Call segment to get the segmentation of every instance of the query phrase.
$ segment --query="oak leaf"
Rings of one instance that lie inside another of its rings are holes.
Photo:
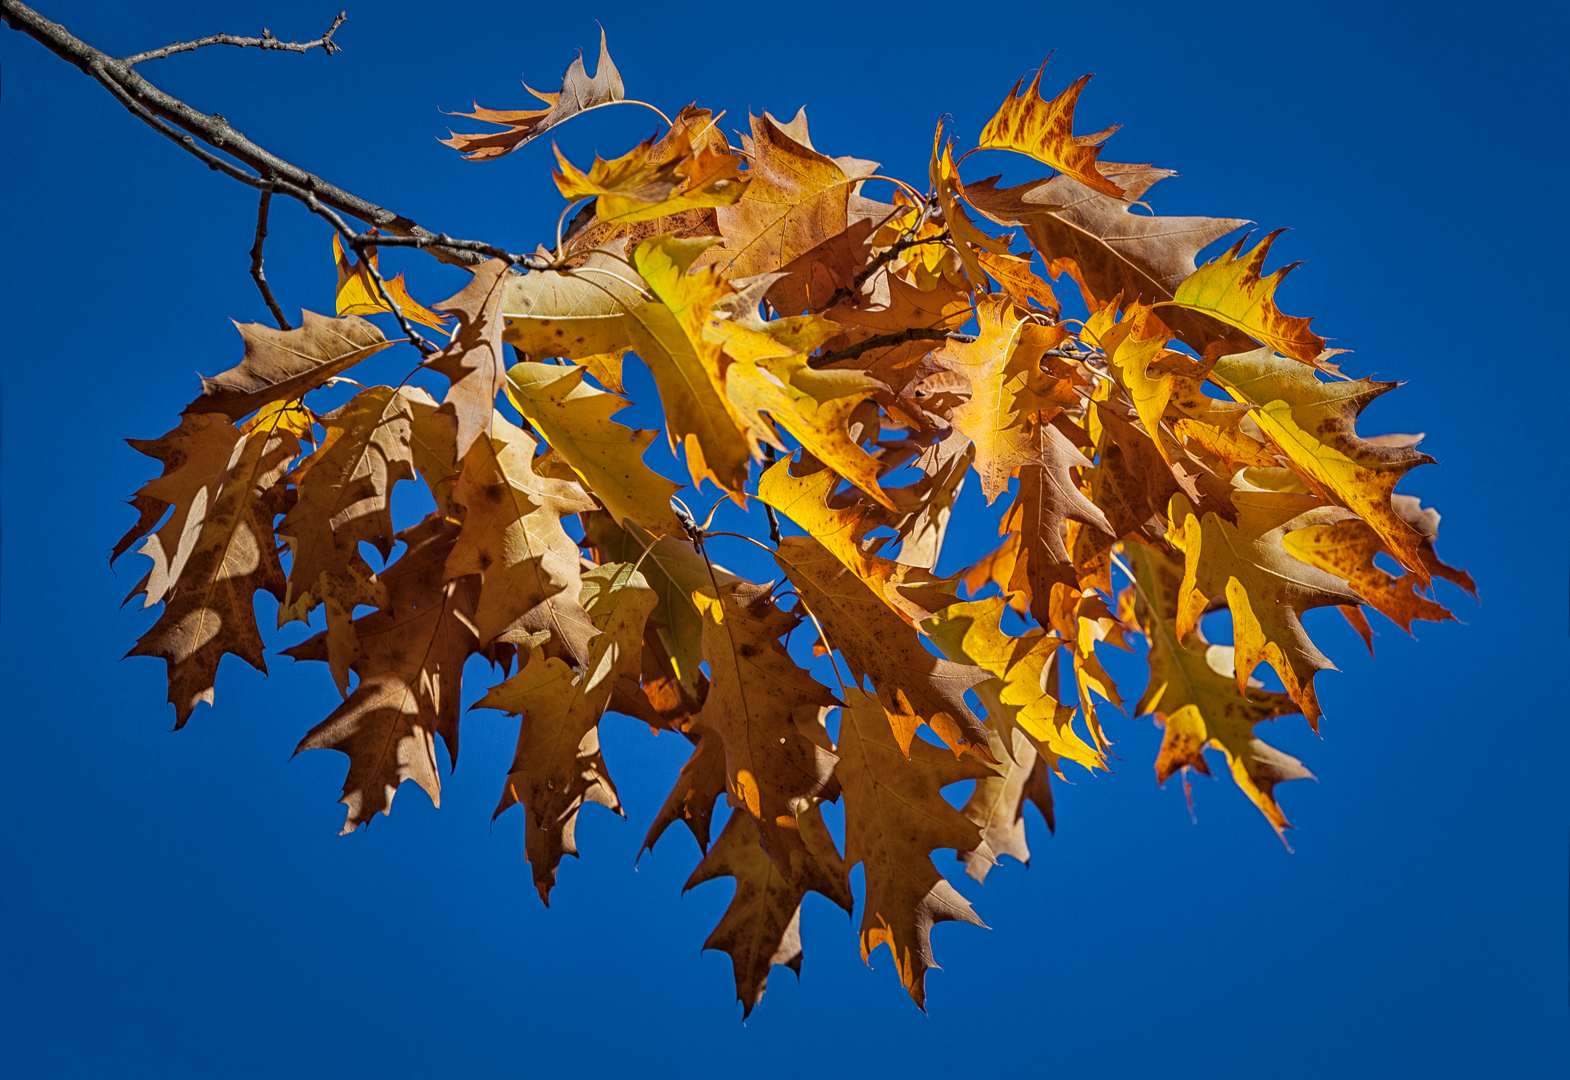
[[[507,374],[507,396],[554,450],[561,454],[584,484],[618,522],[629,519],[657,534],[685,535],[670,506],[669,499],[681,487],[650,469],[642,459],[656,432],[628,429],[609,418],[628,404],[627,400],[586,385],[582,368],[527,362],[512,365]]]
[[[1040,94],[1039,87],[1045,68],[1045,63],[1022,95],[1023,78],[1017,82],[1009,96],[983,130],[978,142],[978,149],[1005,149],[1030,156],[1102,195],[1117,198],[1125,197],[1125,191],[1096,168],[1100,145],[1121,126],[1116,125],[1092,135],[1075,137],[1072,133],[1074,108],[1080,95],[1092,76],[1082,76],[1048,103]]]
[[[1279,782],[1312,776],[1298,760],[1266,744],[1253,734],[1257,723],[1302,711],[1286,693],[1264,691],[1257,682],[1241,682],[1235,673],[1234,648],[1209,644],[1197,629],[1179,634],[1178,615],[1183,568],[1150,547],[1131,544],[1127,552],[1135,575],[1137,619],[1150,645],[1150,681],[1136,709],[1139,714],[1153,713],[1166,730],[1156,765],[1158,781],[1164,783],[1177,769],[1190,767],[1209,774],[1202,752],[1211,746],[1225,753],[1233,778],[1279,832],[1290,827],[1272,791]]]
[[[425,360],[424,365],[446,377],[450,384],[442,405],[456,420],[456,448],[458,457],[463,459],[493,417],[496,398],[505,381],[505,360],[503,354],[504,319],[500,310],[507,293],[508,266],[498,258],[479,265],[468,285],[453,297],[437,305],[437,309],[457,316],[458,324],[449,345]]]
[[[942,798],[941,789],[949,784],[993,775],[991,769],[977,760],[958,759],[923,740],[914,738],[906,749],[896,741],[877,698],[857,688],[847,686],[841,718],[836,774],[844,793],[846,824],[845,863],[850,868],[864,864],[866,887],[861,924],[861,949],[864,962],[880,944],[890,948],[899,978],[918,1006],[925,1009],[925,972],[935,966],[929,932],[937,922],[958,921],[984,926],[966,901],[938,872],[929,855],[942,846],[990,858],[978,827]]]
[[[722,950],[731,956],[738,1000],[742,1003],[744,1020],[763,997],[769,972],[775,964],[788,967],[799,976],[802,959],[799,910],[807,891],[818,891],[850,913],[853,903],[845,867],[816,805],[799,813],[796,828],[784,836],[781,856],[772,857],[764,849],[756,820],[749,813],[733,812],[718,840],[690,876],[682,891],[725,875],[736,879],[736,892],[716,928],[705,941],[704,949]]]
[[[1241,253],[1247,234],[1231,249],[1194,272],[1177,287],[1170,304],[1201,313],[1239,329],[1266,347],[1311,365],[1325,350],[1325,339],[1309,330],[1310,318],[1286,316],[1274,304],[1274,294],[1284,277],[1299,264],[1295,262],[1262,277],[1263,264],[1270,248],[1283,229],[1269,234],[1244,257]]]
[[[1185,566],[1174,623],[1179,641],[1198,628],[1200,617],[1212,600],[1225,602],[1232,612],[1238,689],[1246,693],[1249,678],[1260,663],[1268,663],[1316,730],[1320,712],[1311,681],[1316,672],[1335,666],[1317,649],[1301,625],[1301,612],[1314,607],[1360,603],[1360,598],[1337,577],[1299,561],[1281,545],[1285,533],[1315,525],[1332,524],[1347,517],[1347,512],[1308,496],[1262,490],[1245,485],[1232,492],[1240,516],[1235,526],[1210,512],[1199,518],[1185,494],[1172,497],[1173,541],[1185,554]]]
[[[983,842],[994,858],[986,858],[980,849],[957,853],[957,857],[966,867],[967,874],[982,883],[1001,855],[1008,855],[1029,866],[1030,855],[1024,823],[1024,809],[1027,801],[1036,805],[1050,830],[1055,831],[1055,817],[1048,756],[1039,753],[1022,731],[1015,731],[1011,749],[1006,751],[1000,735],[992,734],[994,755],[1001,761],[1002,774],[980,778],[961,812],[980,828]]]
[[[1410,633],[1412,622],[1417,619],[1435,621],[1454,620],[1451,612],[1418,592],[1420,576],[1409,571],[1397,578],[1378,567],[1374,558],[1386,551],[1377,533],[1363,520],[1349,519],[1330,525],[1312,526],[1285,534],[1282,539],[1283,549],[1307,564],[1328,572],[1345,581],[1370,606]]]
[[[825,241],[845,231],[850,223],[850,196],[876,166],[870,162],[855,162],[848,172],[845,163],[818,153],[808,142],[804,110],[790,125],[782,124],[769,114],[751,117],[751,138],[744,140],[750,163],[746,175],[750,183],[742,199],[733,206],[718,208],[717,215],[730,277],[741,277],[778,270]]]
[[[393,311],[378,289],[370,271],[378,267],[378,256],[375,247],[368,247],[361,257],[352,265],[344,252],[338,233],[333,233],[333,249],[337,272],[335,303],[337,316],[375,314]],[[383,280],[386,292],[406,319],[445,332],[451,318],[429,310],[410,297],[404,282],[404,275],[400,272],[395,278]]]
[[[483,644],[513,630],[526,635],[545,629],[576,665],[587,662],[589,640],[596,632],[580,601],[581,573],[577,547],[560,525],[562,516],[595,509],[577,483],[538,476],[532,466],[537,440],[497,415],[492,415],[490,435],[482,433],[464,459],[453,500],[465,510],[461,531],[447,561],[447,580],[478,574],[483,582],[474,613],[474,627]]]
[[[360,652],[352,666],[360,681],[346,701],[302,739],[296,750],[334,749],[350,757],[341,801],[346,807],[345,834],[368,822],[378,810],[386,816],[401,782],[412,779],[440,806],[440,780],[434,746],[434,735],[441,734],[451,762],[457,760],[462,666],[482,645],[471,629],[479,583],[476,577],[453,580],[443,571],[459,531],[457,525],[435,513],[398,536],[408,548],[381,576],[390,594],[390,605],[353,621]],[[327,635],[321,634],[284,652],[297,660],[327,660]]]
[[[510,153],[546,131],[584,111],[625,100],[625,89],[619,73],[608,52],[605,35],[602,28],[599,59],[595,76],[588,77],[581,55],[573,61],[565,74],[561,90],[555,93],[543,93],[524,85],[530,93],[548,106],[544,109],[511,111],[484,109],[475,104],[473,113],[453,113],[472,119],[507,126],[508,131],[489,134],[450,134],[450,138],[439,141],[458,150],[469,160],[492,160]]]
[[[676,782],[646,834],[639,852],[652,850],[667,828],[679,820],[685,824],[704,853],[709,850],[711,820],[715,801],[725,793],[727,777],[725,750],[723,740],[717,732],[699,727],[693,733],[697,738],[692,755],[682,767]],[[732,820],[752,821],[751,814],[732,814]]]
[[[183,413],[221,413],[235,422],[273,401],[297,400],[390,344],[375,326],[356,316],[332,319],[305,310],[301,327],[285,331],[262,324],[235,324],[246,344],[242,363],[220,375],[202,378],[203,393],[184,408]]]
[[[783,868],[789,864],[781,833],[796,830],[795,812],[799,804],[830,795],[835,760],[826,732],[819,736],[821,712],[839,700],[793,661],[779,641],[799,624],[802,616],[785,612],[773,603],[769,586],[737,583],[695,592],[693,598],[704,618],[703,654],[709,668],[711,685],[697,724],[719,734],[725,750],[727,791],[734,804],[757,819],[762,844]]]
[[[165,602],[159,618],[127,655],[162,657],[168,666],[169,702],[175,706],[177,728],[185,724],[198,702],[212,703],[217,669],[224,654],[235,654],[265,674],[264,646],[257,628],[253,604],[258,589],[282,598],[285,586],[272,524],[278,508],[270,497],[299,448],[294,435],[271,426],[243,433],[213,414],[188,415],[163,444],[185,458],[178,467],[144,486],[140,494],[177,506],[169,522],[143,548],[154,557],[157,581],[148,579],[146,603]]]
[[[985,728],[966,703],[964,693],[989,676],[982,670],[935,656],[923,647],[919,633],[896,616],[881,592],[850,570],[826,547],[810,536],[785,537],[776,549],[775,559],[799,591],[805,604],[823,626],[830,646],[840,651],[854,679],[870,675],[890,727],[902,749],[911,746],[918,726],[926,722],[958,755],[966,751],[990,761]],[[928,588],[934,610],[955,600],[951,591]]]
[[[1347,506],[1372,528],[1395,560],[1426,583],[1430,574],[1419,553],[1422,537],[1393,507],[1393,488],[1408,470],[1434,460],[1408,445],[1383,445],[1356,435],[1355,420],[1368,404],[1397,385],[1364,379],[1346,382],[1322,382],[1312,368],[1277,357],[1268,349],[1221,358],[1210,375],[1239,401],[1255,406],[1250,414],[1264,434],[1285,455],[1310,488]]]
[[[654,593],[630,564],[606,563],[583,575],[584,606],[596,630],[583,671],[576,672],[560,659],[533,648],[523,669],[489,691],[475,706],[520,714],[520,728],[516,750],[493,818],[520,802],[526,810],[525,849],[541,899],[547,906],[562,855],[577,855],[574,823],[584,802],[594,802],[622,814],[618,796],[600,754],[598,725],[619,679],[637,677],[645,621],[657,602]]]

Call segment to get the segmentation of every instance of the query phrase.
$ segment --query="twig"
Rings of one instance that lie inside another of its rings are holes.
[[[346,12],[339,12],[328,30],[321,38],[306,43],[283,42],[274,37],[269,29],[264,27],[261,38],[247,38],[224,34],[218,34],[186,42],[177,42],[159,49],[151,50],[121,59],[128,68],[145,61],[157,59],[215,44],[304,53],[314,48],[320,48],[330,56],[343,48],[332,41],[333,35],[347,19]]]
[[[853,359],[872,349],[883,348],[916,341],[939,341],[950,340],[963,343],[971,343],[977,340],[977,336],[932,328],[911,328],[903,331],[874,336],[847,348],[809,358],[809,365],[814,368],[823,368],[835,363]]]
[[[770,541],[778,547],[782,540],[779,522],[775,509],[770,503],[764,503],[769,530]],[[772,467],[776,462],[776,451],[773,443],[766,443],[764,451],[766,467]]]
[[[404,315],[400,306],[390,294],[375,261],[369,258],[361,258],[361,264],[367,271],[375,284],[380,298],[392,313],[405,336],[418,351],[427,356],[436,351],[436,347],[416,331]],[[337,213],[322,204],[313,194],[309,194],[306,203],[307,207],[333,225],[342,237],[345,244],[353,249],[357,255],[364,255],[366,248],[377,246],[382,237],[371,233],[355,234]]]
[[[880,253],[846,285],[835,290],[826,302],[817,308],[819,312],[826,311],[859,293],[864,284],[879,270],[908,249],[925,244],[946,242],[950,237],[950,232],[946,230],[936,235],[920,239],[902,239]],[[912,229],[917,228],[924,220],[923,216]]]
[[[263,269],[263,247],[267,234],[267,225],[272,189],[270,184],[263,187],[259,201],[255,239],[250,253],[251,259],[250,273],[270,311],[281,329],[287,331],[292,329],[276,301],[266,281]]]
[[[412,220],[351,194],[282,159],[247,139],[220,116],[209,116],[156,88],[127,64],[81,41],[18,0],[0,0],[0,17],[103,85],[126,109],[212,168],[252,188],[261,189],[263,175],[272,178],[274,190],[303,202],[312,193],[325,205],[392,235],[381,239],[382,246],[394,246],[393,237],[402,238],[403,245],[426,249],[443,262],[473,266],[503,250],[473,241],[457,242],[416,225]],[[251,175],[196,145],[198,139],[243,163],[259,175]],[[542,261],[530,256],[514,260],[515,264],[533,269]]]

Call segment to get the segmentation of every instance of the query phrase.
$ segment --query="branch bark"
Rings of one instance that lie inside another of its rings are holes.
[[[186,42],[175,42],[170,45],[124,58],[121,62],[128,67],[150,60],[157,59],[215,44],[304,53],[314,48],[321,48],[329,55],[342,50],[342,46],[335,44],[332,40],[333,35],[347,19],[347,12],[340,12],[326,33],[319,39],[302,43],[280,41],[265,27],[260,38],[246,38],[222,33]]]
[[[372,243],[423,248],[448,264],[474,266],[488,257],[505,257],[512,263],[534,269],[544,261],[535,256],[511,256],[499,247],[475,241],[459,241],[423,228],[410,219],[343,190],[282,159],[249,140],[220,116],[209,116],[158,89],[133,69],[131,63],[153,54],[139,54],[128,59],[116,59],[77,38],[19,0],[0,0],[0,19],[35,40],[103,85],[125,108],[213,169],[258,190],[271,181],[274,190],[308,205],[312,202],[365,222],[391,236],[352,235],[363,237],[354,247]],[[196,144],[198,140],[240,162],[257,173],[250,174]]]

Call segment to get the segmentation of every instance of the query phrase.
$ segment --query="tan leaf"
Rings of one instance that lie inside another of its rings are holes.
[[[894,738],[878,698],[850,686],[842,712],[836,772],[845,797],[847,868],[864,863],[866,888],[861,925],[861,948],[864,961],[880,943],[889,946],[900,980],[918,1006],[925,1008],[925,972],[935,966],[930,941],[931,926],[944,921],[961,921],[984,926],[965,899],[940,875],[930,858],[931,851],[944,846],[990,859],[979,828],[942,798],[941,789],[951,783],[991,776],[993,771],[978,761],[956,758],[917,738],[905,750]]]
[[[644,623],[657,601],[652,589],[629,564],[604,564],[583,575],[586,609],[598,633],[592,640],[585,669],[577,673],[557,657],[546,657],[539,648],[531,649],[527,663],[516,675],[489,690],[476,706],[520,714],[520,729],[514,758],[493,818],[519,802],[525,806],[525,849],[541,900],[547,904],[563,854],[577,856],[574,827],[580,806],[589,801],[623,813],[599,750],[598,725],[619,679],[638,677]]]
[[[494,412],[496,398],[505,381],[505,359],[503,355],[504,320],[501,313],[509,271],[503,260],[492,259],[477,268],[470,283],[455,296],[436,306],[439,311],[450,312],[459,319],[450,344],[424,361],[425,366],[445,376],[450,384],[442,406],[456,419],[456,446],[458,458],[464,458],[480,434],[487,430]]]
[[[263,324],[235,324],[246,344],[242,363],[218,376],[202,378],[203,392],[184,409],[183,413],[221,413],[235,422],[273,401],[297,400],[390,344],[376,327],[355,315],[335,320],[305,310],[302,326],[285,332]]]

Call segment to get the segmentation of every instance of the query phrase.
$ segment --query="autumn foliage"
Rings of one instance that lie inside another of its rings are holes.
[[[279,624],[318,618],[322,631],[285,654],[325,664],[344,699],[298,745],[347,755],[345,833],[386,812],[406,779],[440,799],[437,739],[457,758],[466,662],[478,653],[498,672],[475,706],[522,718],[495,812],[519,805],[534,882],[547,901],[586,801],[622,813],[597,726],[612,711],[691,741],[692,753],[644,839],[649,849],[678,821],[705,852],[688,884],[733,877],[736,896],[706,944],[730,953],[744,1010],[755,1007],[773,964],[800,967],[799,906],[811,890],[852,912],[851,868],[865,867],[859,920],[862,955],[886,944],[905,989],[921,1005],[935,922],[981,920],[932,862],[936,849],[953,849],[978,881],[1002,854],[1026,860],[1025,802],[1053,823],[1052,777],[1108,767],[1108,708],[1126,705],[1097,648],[1145,649],[1150,679],[1130,711],[1164,728],[1156,777],[1223,767],[1278,832],[1288,827],[1276,789],[1310,772],[1255,732],[1264,722],[1299,714],[1318,730],[1317,674],[1333,665],[1304,631],[1304,612],[1333,605],[1369,640],[1368,608],[1400,624],[1452,618],[1429,594],[1433,577],[1474,588],[1434,553],[1438,514],[1394,488],[1425,456],[1413,436],[1360,434],[1358,414],[1395,384],[1348,377],[1308,319],[1282,313],[1266,260],[1277,234],[1242,240],[1197,269],[1198,252],[1246,222],[1153,215],[1144,201],[1168,170],[1102,160],[1107,132],[1074,135],[1074,110],[1089,76],[1046,100],[1041,72],[1013,89],[967,154],[938,125],[927,177],[915,185],[813,147],[806,118],[751,117],[736,146],[710,111],[689,105],[619,159],[556,163],[564,227],[527,273],[497,258],[477,266],[461,292],[427,307],[337,243],[336,315],[307,314],[294,330],[243,324],[241,362],[204,382],[171,432],[130,444],[163,467],[131,500],[139,518],[114,550],[137,549],[153,563],[133,594],[163,611],[132,652],[164,659],[178,726],[212,698],[222,656],[267,668],[253,604],[258,590],[277,598]],[[624,102],[623,83],[602,44],[595,76],[578,60],[538,108],[464,114],[499,130],[445,140],[472,161],[499,160],[583,111]],[[778,570],[774,581],[747,581],[712,561],[704,490],[745,506]],[[965,483],[1006,504],[997,550],[953,576],[934,570]],[[317,412],[318,391],[352,385],[359,363],[393,346],[446,382],[441,399],[409,382],[364,387],[337,408]],[[623,366],[634,356],[653,375],[664,433],[623,427]],[[1054,175],[1010,188],[959,172],[976,149],[1028,156]],[[424,358],[362,317],[388,311],[388,302],[448,341]],[[399,483],[423,488],[428,516],[399,531],[391,507]],[[643,458],[653,438],[667,437],[689,475],[662,477]],[[1205,615],[1230,611],[1232,644],[1207,641]],[[843,845],[821,817],[824,802],[843,803]],[[1087,317],[1064,317],[1057,296],[1074,288]],[[974,780],[969,800],[956,809],[943,789]],[[711,817],[721,795],[733,810],[716,837]]]

